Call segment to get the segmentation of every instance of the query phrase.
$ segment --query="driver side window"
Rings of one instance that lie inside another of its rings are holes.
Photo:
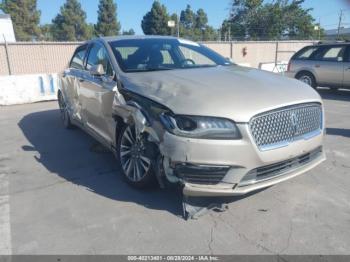
[[[86,68],[89,70],[94,66],[96,66],[100,64],[102,65],[106,76],[108,76],[112,77],[114,74],[113,69],[111,64],[106,50],[104,46],[100,44],[96,43],[94,43],[92,48],[91,48],[88,56]]]

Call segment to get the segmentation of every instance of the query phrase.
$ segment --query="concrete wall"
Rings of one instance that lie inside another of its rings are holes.
[[[0,44],[0,75],[14,75],[29,74],[56,73],[65,69],[75,49],[80,43],[53,43],[44,42],[42,43],[10,43],[6,46],[5,44]],[[275,62],[276,50],[278,50],[277,61],[288,61],[293,54],[304,46],[312,44],[312,41],[293,41],[275,42],[268,41],[264,42],[205,42],[204,44],[226,57],[230,57],[237,63],[259,68],[260,63],[271,63]],[[8,61],[7,63],[6,47],[7,47]],[[246,55],[243,55],[243,50],[246,50]]]
[[[31,74],[29,75],[22,75],[0,76],[0,106],[7,105],[30,103],[57,99],[58,83],[56,74]]]

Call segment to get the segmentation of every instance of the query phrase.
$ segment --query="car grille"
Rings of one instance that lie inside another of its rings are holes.
[[[260,114],[252,118],[249,124],[250,130],[256,144],[260,150],[265,151],[285,146],[294,141],[302,138],[307,139],[320,134],[322,129],[322,106],[318,103],[309,103],[307,104],[303,104],[286,107]]]
[[[283,175],[287,173],[305,165],[312,162],[316,159],[320,157],[323,151],[322,147],[319,148],[295,158],[274,164],[258,168],[251,171],[244,177],[240,183],[240,186],[244,186],[256,183],[265,180],[274,178],[278,176]]]

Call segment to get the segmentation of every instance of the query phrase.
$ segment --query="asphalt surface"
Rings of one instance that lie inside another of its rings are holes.
[[[350,254],[350,92],[322,90],[322,95],[325,101],[327,121],[326,151],[328,160],[312,171],[294,179],[240,199],[232,199],[228,211],[221,213],[211,212],[197,220],[185,221],[182,217],[182,197],[177,189],[138,191],[125,184],[116,170],[116,164],[112,154],[99,149],[93,139],[78,129],[66,131],[61,124],[56,102],[49,102],[0,108],[0,254],[211,254]]]

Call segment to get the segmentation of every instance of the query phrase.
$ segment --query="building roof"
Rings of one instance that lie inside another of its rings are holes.
[[[327,36],[331,36],[339,34],[338,33],[338,29],[333,29],[329,30],[326,30],[325,33]],[[340,34],[350,34],[350,28],[340,28]]]

